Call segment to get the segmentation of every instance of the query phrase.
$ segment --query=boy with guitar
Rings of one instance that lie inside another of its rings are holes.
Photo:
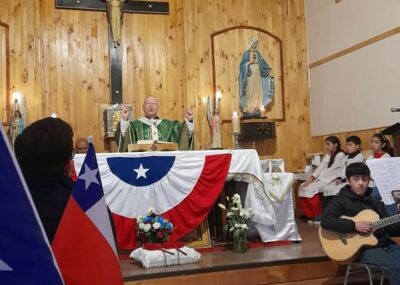
[[[396,224],[400,219],[400,215],[389,217],[382,202],[373,199],[370,195],[372,190],[368,186],[370,179],[370,169],[363,163],[352,163],[346,169],[346,176],[348,184],[341,189],[339,193],[324,210],[322,215],[320,233],[320,237],[321,243],[328,256],[335,260],[342,261],[348,261],[354,259],[358,253],[357,261],[363,263],[380,266],[386,273],[389,276],[391,284],[400,284],[400,246],[388,237],[390,236],[400,236],[400,224]],[[390,225],[381,230],[374,232],[377,228],[382,228],[387,225]],[[369,248],[360,248],[365,245],[371,246]]]

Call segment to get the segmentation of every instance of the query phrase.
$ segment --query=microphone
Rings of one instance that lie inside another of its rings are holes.
[[[389,110],[391,110],[391,112],[400,112],[400,108],[393,107]]]

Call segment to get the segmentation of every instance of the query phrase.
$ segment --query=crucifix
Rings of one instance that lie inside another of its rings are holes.
[[[123,17],[124,13],[158,14],[169,14],[169,2],[143,1],[120,0],[56,0],[56,8],[61,9],[89,10],[92,11],[106,11],[109,24],[109,53],[110,75],[111,104],[122,103],[122,51],[120,45],[120,34],[123,21]]]

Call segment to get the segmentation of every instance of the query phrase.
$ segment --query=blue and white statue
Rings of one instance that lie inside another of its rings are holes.
[[[242,57],[239,68],[239,84],[240,92],[239,90],[240,109],[243,114],[243,117],[256,118],[261,116],[260,109],[261,106],[266,106],[270,103],[275,92],[274,83],[274,79],[272,74],[272,70],[257,49],[258,47],[258,41],[256,38],[252,38],[247,48]]]

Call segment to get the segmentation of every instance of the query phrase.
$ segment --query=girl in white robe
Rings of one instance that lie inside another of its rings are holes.
[[[321,163],[313,173],[307,180],[307,181],[300,185],[299,190],[300,204],[305,215],[308,219],[312,220],[321,214],[321,201],[318,193],[322,193],[327,186],[335,182],[337,177],[339,177],[345,161],[345,154],[343,153],[339,139],[335,136],[330,136],[325,139],[326,154],[322,160]]]

